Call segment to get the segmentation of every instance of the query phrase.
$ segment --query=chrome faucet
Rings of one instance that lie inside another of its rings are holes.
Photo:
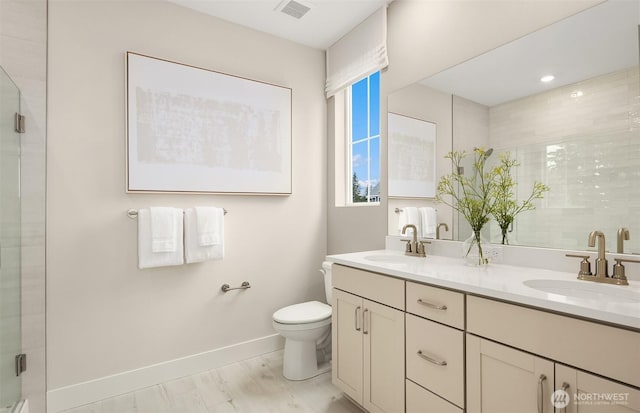
[[[412,240],[406,240],[407,244],[405,250],[405,255],[425,257],[426,253],[424,243],[424,241],[418,241],[417,236],[417,229],[415,225],[411,224],[408,224],[403,226],[401,233],[405,235],[407,229],[413,229]]]
[[[622,254],[620,253],[624,253],[624,245],[623,245],[625,240],[629,240],[630,238],[629,230],[626,228],[622,227],[618,229],[617,236],[617,248],[616,252]]]
[[[436,229],[436,239],[440,239],[440,227],[443,226],[444,226],[446,232],[450,231],[449,230],[448,225],[445,223],[439,223]]]
[[[589,234],[588,243],[588,247],[595,247],[596,239],[598,240],[598,255],[596,261],[596,267],[595,278],[604,278],[608,277],[608,266],[605,254],[605,235],[600,231],[593,231]]]

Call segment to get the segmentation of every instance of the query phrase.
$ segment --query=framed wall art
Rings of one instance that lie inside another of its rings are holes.
[[[286,195],[291,193],[291,152],[292,92],[290,88],[284,87],[134,53],[126,52],[127,169],[127,192],[217,193],[272,194]]]
[[[388,113],[388,196],[402,198],[435,198],[436,180],[436,124],[418,119],[394,113]]]

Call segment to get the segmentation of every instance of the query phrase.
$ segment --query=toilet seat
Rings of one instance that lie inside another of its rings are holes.
[[[317,301],[311,301],[285,307],[277,311],[273,315],[273,320],[280,324],[307,324],[321,321],[330,320],[332,312],[331,306]]]

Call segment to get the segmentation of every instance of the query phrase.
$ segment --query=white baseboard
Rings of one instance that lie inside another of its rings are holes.
[[[169,361],[92,380],[47,391],[47,413],[53,413],[88,404],[107,398],[130,392],[182,377],[194,374],[275,351],[283,348],[285,342],[280,335],[276,334],[260,338]]]

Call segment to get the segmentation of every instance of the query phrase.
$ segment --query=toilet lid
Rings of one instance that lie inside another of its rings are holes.
[[[284,307],[273,314],[273,318],[276,322],[286,324],[295,324],[310,323],[323,320],[331,317],[331,306],[317,301],[312,301]]]

